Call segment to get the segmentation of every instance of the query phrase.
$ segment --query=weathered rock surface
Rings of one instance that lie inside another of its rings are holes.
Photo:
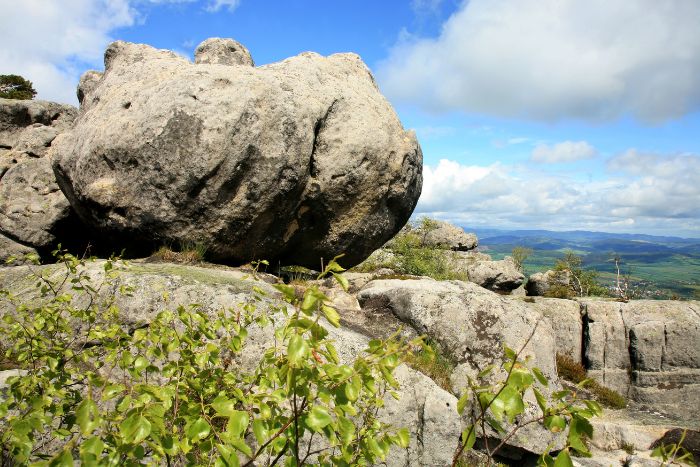
[[[505,298],[471,283],[458,281],[438,281],[425,278],[417,280],[373,280],[356,295],[365,313],[390,313],[411,326],[420,335],[428,335],[439,345],[442,351],[458,363],[451,380],[458,394],[467,384],[467,376],[474,378],[481,370],[494,363],[498,365],[502,361],[504,344],[516,350],[524,349],[521,357],[531,356],[533,365],[539,367],[550,381],[557,381],[554,336],[550,323],[537,312],[514,300]],[[543,451],[551,441],[557,443],[556,436],[536,425],[529,425],[521,430],[510,440],[509,444],[535,453]],[[526,417],[534,414],[537,409],[533,399],[533,410],[527,413]]]
[[[531,302],[524,302],[528,306],[536,310],[549,319],[554,331],[556,338],[556,353],[566,355],[578,362],[582,362],[583,340],[583,325],[580,305],[577,301],[549,298],[533,297]]]
[[[478,245],[478,240],[476,235],[472,233],[466,233],[463,228],[457,226],[445,221],[436,221],[436,227],[422,234],[423,240],[426,245],[458,251],[465,251],[475,249]]]
[[[195,49],[195,64],[213,64],[229,65],[255,66],[251,55],[247,48],[238,42],[232,39],[214,38],[209,38],[203,42]]]
[[[317,268],[322,260],[344,252],[343,266],[356,265],[400,230],[414,208],[421,190],[422,153],[413,133],[405,131],[387,100],[381,95],[367,67],[356,54],[336,54],[325,58],[310,52],[262,67],[223,65],[242,62],[243,50],[228,51],[225,41],[217,40],[202,44],[196,65],[175,54],[142,45],[115,41],[105,53],[105,73],[96,84],[92,78],[84,80],[85,105],[73,129],[57,138],[53,148],[54,170],[61,187],[82,219],[120,244],[148,250],[161,243],[199,243],[207,247],[207,254],[216,261],[242,263],[259,258]]]
[[[639,300],[626,303],[597,300],[581,299],[584,315],[584,361],[590,374],[606,385],[624,394],[636,401],[681,418],[700,419],[700,302]]]
[[[56,183],[49,158],[45,157],[58,134],[70,128],[78,110],[70,106],[42,101],[0,99],[0,148],[4,148],[0,155],[0,233],[11,239],[28,247],[45,250],[55,245],[61,236],[70,241],[77,236],[72,233],[81,230],[68,202]]]

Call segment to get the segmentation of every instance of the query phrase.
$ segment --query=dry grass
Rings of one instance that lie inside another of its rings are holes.
[[[450,377],[456,365],[451,359],[440,353],[435,344],[429,341],[425,344],[425,348],[410,355],[406,360],[407,365],[419,371],[429,377],[445,390],[451,393],[453,392]]]
[[[556,359],[558,376],[577,385],[587,379],[589,380],[584,386],[598,402],[607,407],[615,409],[621,409],[627,407],[627,402],[626,398],[617,392],[611,389],[601,385],[598,381],[589,378],[586,370],[581,363],[577,362],[567,355],[557,354]]]
[[[175,251],[172,247],[163,245],[149,257],[150,259],[158,261],[187,264],[200,263],[205,259],[206,247],[200,244],[185,244]]]

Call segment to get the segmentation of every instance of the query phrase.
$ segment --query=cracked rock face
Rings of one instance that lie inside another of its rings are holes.
[[[147,250],[164,243],[203,243],[211,260],[233,263],[262,259],[317,268],[322,260],[345,252],[341,264],[347,267],[359,263],[401,229],[413,211],[421,190],[422,153],[413,132],[404,131],[393,109],[379,91],[367,67],[356,54],[338,54],[324,57],[310,52],[255,69],[246,59],[245,47],[227,48],[227,40],[213,39],[200,45],[195,65],[173,53],[138,44],[115,42],[105,51],[105,74],[85,79],[80,115],[73,130],[58,137],[53,149],[53,167],[62,190],[83,220],[106,234],[118,245]]]
[[[71,210],[69,203],[56,184],[50,161],[47,155],[57,135],[71,127],[78,110],[72,106],[42,101],[0,99],[0,233],[17,246],[13,250],[25,252],[35,249],[48,250],[60,240],[62,235],[71,236],[70,226],[78,223]]]

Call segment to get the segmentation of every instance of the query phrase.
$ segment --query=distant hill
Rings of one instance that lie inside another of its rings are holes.
[[[620,256],[624,263],[624,271],[628,271],[646,298],[676,298],[691,299],[700,297],[700,239],[640,234],[619,234],[603,232],[583,231],[513,230],[473,228],[462,225],[466,231],[476,233],[479,238],[479,248],[497,258],[508,255],[514,247],[521,246],[533,249],[534,253],[525,263],[525,272],[529,274],[550,269],[569,249],[582,257],[584,266],[599,271],[601,282],[611,284],[614,279],[614,256]]]

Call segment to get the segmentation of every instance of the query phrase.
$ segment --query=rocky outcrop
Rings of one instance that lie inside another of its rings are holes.
[[[569,283],[569,276],[567,272],[549,270],[543,273],[537,273],[533,274],[529,277],[525,286],[528,295],[533,296],[546,296],[547,294],[553,286],[567,287]]]
[[[47,153],[53,144],[57,135],[71,127],[78,110],[70,106],[42,101],[0,99],[0,233],[19,244],[45,252],[62,240],[67,244],[80,236],[81,227],[68,202],[56,183]]]
[[[517,350],[523,349],[522,357],[530,356],[532,365],[537,366],[550,381],[556,381],[555,348],[554,335],[550,323],[537,312],[523,305],[482,288],[472,283],[457,281],[438,281],[424,278],[416,280],[375,280],[367,284],[357,295],[364,313],[387,313],[410,325],[419,335],[426,335],[436,342],[441,351],[456,362],[457,366],[451,377],[453,386],[458,394],[468,385],[467,377],[475,378],[480,371],[493,364],[499,365],[503,357],[503,344]],[[559,438],[538,425],[528,425],[508,441],[509,445],[535,453],[543,451],[551,443],[557,445]],[[526,417],[534,415],[537,411],[534,399]],[[494,378],[504,377],[502,374],[494,373]]]
[[[82,219],[118,244],[147,252],[160,243],[192,243],[205,245],[209,257],[218,262],[243,263],[257,258],[318,268],[322,261],[344,252],[343,266],[358,264],[402,228],[415,206],[421,190],[422,155],[414,133],[405,131],[387,100],[380,93],[368,68],[356,54],[338,54],[325,57],[310,52],[276,63],[254,68],[245,48],[232,41],[217,39],[204,42],[198,49],[196,65],[170,51],[122,42],[111,43],[105,54],[105,73],[100,77],[93,75],[82,80],[83,107],[74,128],[57,139],[53,147],[54,169],[62,189]]]
[[[425,230],[425,232],[418,228],[418,232],[422,237],[425,245],[457,251],[466,251],[474,249],[478,246],[478,240],[476,235],[472,233],[466,233],[463,228],[459,227],[448,222],[443,221],[433,220],[433,227]]]
[[[581,299],[585,342],[583,359],[591,375],[598,379],[604,384],[626,395],[633,400],[680,418],[700,419],[700,302],[690,302],[641,300],[626,303],[609,301]]]

